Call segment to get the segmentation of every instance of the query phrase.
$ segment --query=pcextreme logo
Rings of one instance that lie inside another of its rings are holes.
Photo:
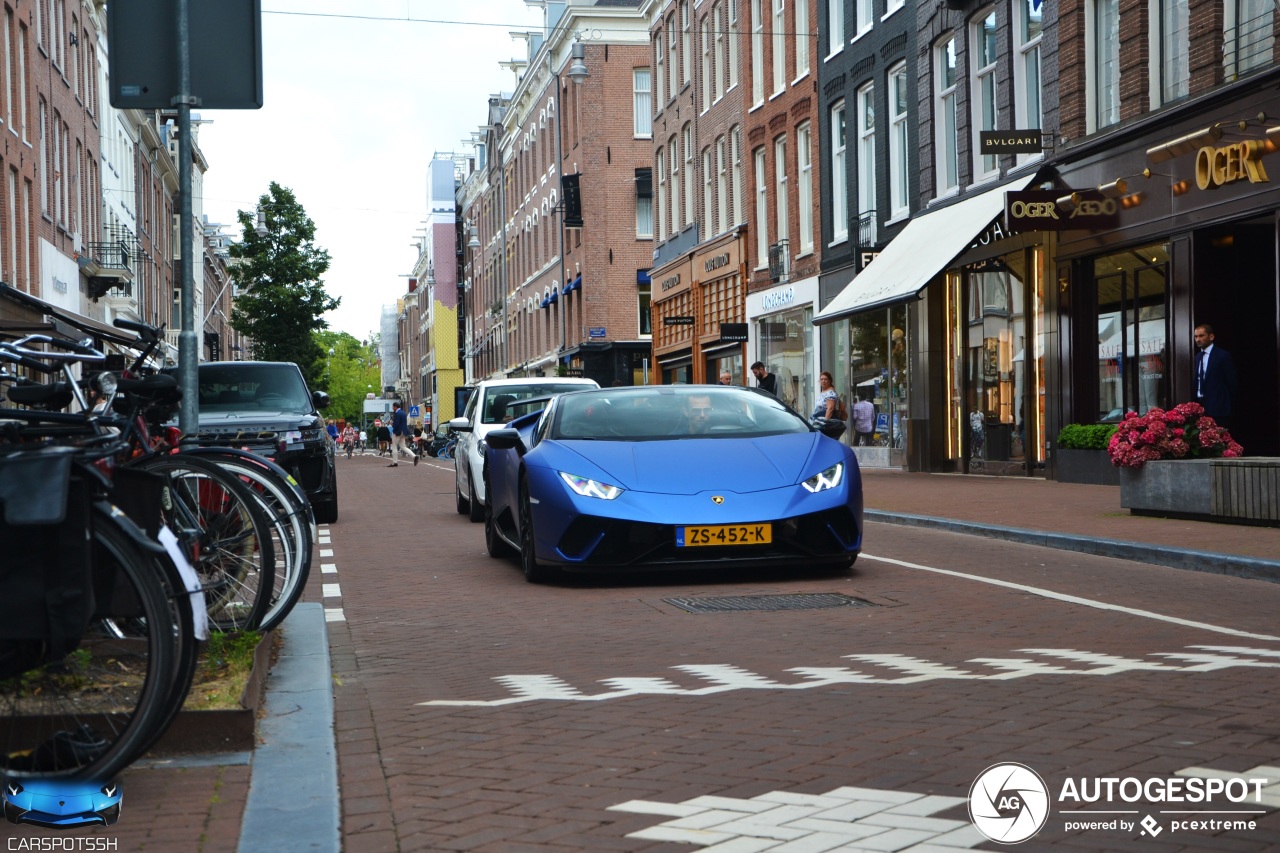
[[[1154,838],[1162,833],[1244,831],[1257,829],[1257,818],[1266,813],[1264,793],[1268,793],[1268,777],[1225,776],[1204,778],[1187,776],[1141,778],[1131,777],[1066,777],[1056,797],[1063,832],[1100,831],[1131,833]],[[1000,844],[1017,844],[1036,836],[1048,822],[1053,802],[1044,779],[1032,768],[1015,762],[1003,762],[985,769],[975,780],[970,790],[968,805],[971,822],[983,836]],[[1143,804],[1149,807],[1149,812],[1139,819]]]

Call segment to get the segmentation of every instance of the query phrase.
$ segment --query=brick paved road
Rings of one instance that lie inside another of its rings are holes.
[[[1196,766],[1236,772],[1280,763],[1280,725],[1276,721],[1279,586],[926,531],[874,525],[853,576],[648,577],[526,585],[514,561],[487,558],[480,528],[454,512],[452,466],[436,461],[391,470],[374,458],[343,460],[343,517],[332,531],[339,598],[325,599],[338,621],[331,622],[345,850],[688,850],[696,837],[653,828],[691,812],[674,806],[706,795],[751,803],[761,796],[825,795],[844,787],[964,799],[978,773],[997,761],[1023,761],[1056,787],[1067,776],[1162,776]],[[1253,832],[1164,834],[1152,843],[1133,832],[1066,833],[1057,814],[1028,848],[1265,850],[1280,847],[1280,824],[1270,811]],[[670,597],[840,591],[879,606],[798,611],[689,614],[663,600]],[[896,849],[891,840],[928,841],[967,816],[957,800],[938,800],[950,808],[913,822],[925,835],[848,841],[840,849]],[[829,836],[800,838],[775,829],[772,842],[740,837],[724,850],[771,849],[791,837],[794,849],[831,850]],[[969,831],[947,841],[956,849],[981,840]],[[1075,598],[1048,598],[1031,587]]]

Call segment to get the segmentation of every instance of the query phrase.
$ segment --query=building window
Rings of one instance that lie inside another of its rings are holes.
[[[776,137],[774,144],[775,162],[775,216],[776,238],[778,242],[789,238],[789,226],[788,209],[789,203],[787,161],[787,150],[786,135]]]
[[[636,237],[653,237],[653,169],[636,169]]]
[[[684,0],[681,5],[681,32],[683,65],[682,63],[683,74],[682,79],[683,83],[688,83],[690,79],[690,64],[692,56],[692,40],[691,19],[690,0]]]
[[[694,192],[695,170],[695,154],[691,123],[686,123],[682,132],[682,144],[684,159],[684,184],[683,188],[684,202],[684,212],[683,221],[686,226],[692,225],[695,220],[695,196]]]
[[[832,204],[833,244],[848,240],[848,227],[849,223],[848,204],[846,103],[842,100],[831,108],[830,135],[831,164],[830,173],[830,185]]]
[[[842,51],[845,38],[845,0],[827,0],[828,20],[828,58]]]
[[[728,181],[727,144],[725,136],[721,136],[716,141],[717,191],[716,225],[714,233],[722,233],[728,229],[729,221],[728,209],[729,201]],[[708,219],[711,214],[708,210]]]
[[[886,19],[895,12],[902,8],[903,8],[905,0],[888,0],[884,17]]]
[[[660,147],[656,153],[657,185],[657,192],[654,222],[654,236],[658,239],[663,239],[668,232],[666,226],[667,220],[666,191],[666,151]]]
[[[754,152],[756,201],[755,205],[757,270],[767,267],[768,257],[768,238],[767,219],[768,215],[766,175],[766,156],[764,147],[758,147]]]
[[[743,166],[741,154],[741,140],[740,127],[736,126],[730,131],[730,153],[733,166],[732,177],[732,196],[733,224],[744,222],[743,193]]]
[[[669,46],[668,55],[668,70],[669,74],[668,89],[668,97],[674,99],[679,91],[679,68],[681,60],[678,48],[678,40],[679,34],[676,24],[676,17],[673,13],[668,19],[667,24]]]
[[[718,234],[720,230],[716,225],[714,220],[715,212],[715,200],[714,196],[715,182],[715,174],[713,170],[712,153],[712,148],[709,146],[704,149],[702,159],[703,181],[703,215],[704,231]]]
[[[652,337],[651,312],[651,286],[641,286],[637,292],[638,323],[639,335],[643,337]]]
[[[858,90],[857,97],[858,167],[859,245],[864,246],[874,245],[876,240],[876,206],[877,189],[874,88],[871,83]]]
[[[752,28],[751,60],[752,68],[752,98],[754,106],[764,102],[763,65],[763,53],[764,49],[762,0],[751,0]]]
[[[1013,6],[1015,17],[1014,27],[1016,56],[1014,62],[1015,108],[1015,122],[1018,129],[1038,129],[1042,127],[1040,49],[1042,33],[1043,0],[1015,0]],[[1039,155],[1024,155],[1019,156],[1020,161]]]
[[[24,142],[29,142],[28,127],[28,94],[25,69],[27,68],[27,51],[28,31],[26,26],[22,25],[19,29],[18,52],[18,58],[17,67],[21,70],[18,76],[18,106],[21,137]]]
[[[1224,65],[1228,80],[1233,79],[1255,69],[1271,64],[1275,40],[1273,28],[1274,8],[1270,0],[1225,0],[1224,5]]]
[[[796,129],[798,169],[797,181],[799,228],[799,254],[810,254],[814,248],[813,218],[812,153],[811,125],[806,121]]]
[[[798,80],[810,71],[810,40],[812,35],[808,17],[808,2],[804,0],[796,0],[794,4],[795,60],[795,76]]]
[[[656,72],[653,82],[656,109],[655,114],[662,111],[665,104],[663,92],[665,64],[663,32],[660,30],[656,32],[654,41],[655,59],[654,67]]]
[[[1152,100],[1155,107],[1184,98],[1189,94],[1189,6],[1185,0],[1159,0],[1159,12],[1158,27],[1152,27],[1153,57],[1157,66],[1153,75],[1159,82],[1158,98]]]
[[[16,76],[14,65],[16,58],[12,43],[12,33],[14,17],[12,11],[6,10],[5,14],[3,39],[4,61],[4,97],[5,121],[11,129],[15,128],[13,109],[14,105],[13,92],[13,78],[25,76],[25,68],[19,68]]]
[[[647,68],[638,68],[633,70],[634,122],[634,137],[639,138],[652,138],[652,130],[653,102],[651,87],[651,71]]]
[[[681,160],[680,156],[679,137],[674,134],[669,141],[668,148],[670,163],[670,191],[671,205],[670,212],[671,234],[677,233],[682,229],[681,215],[682,211],[680,194],[681,190],[680,166]]]
[[[1119,120],[1119,0],[1094,0],[1093,6],[1094,14],[1094,61],[1093,65],[1094,79],[1093,93],[1094,99],[1094,130],[1116,124]]]
[[[992,10],[974,20],[970,33],[971,57],[971,84],[974,132],[972,142],[974,151],[979,152],[978,133],[996,129],[997,90],[996,77],[996,13]],[[994,175],[998,167],[997,156],[976,154],[974,170],[974,183]]]
[[[701,27],[702,54],[701,61],[701,108],[704,113],[709,109],[713,100],[712,70],[713,66],[712,54],[713,46],[711,29],[714,16],[704,16]],[[718,42],[719,34],[717,29],[716,37]]]
[[[773,79],[773,94],[776,95],[784,91],[786,86],[786,70],[785,66],[786,40],[785,0],[773,0],[772,29],[772,57]]]
[[[908,191],[909,177],[908,105],[911,94],[909,90],[905,62],[890,70],[888,78],[889,115],[890,217],[896,219],[909,213]]]
[[[726,76],[726,91],[732,88],[737,84],[738,58],[738,48],[740,35],[738,29],[738,0],[733,0],[727,3],[728,18],[729,24],[727,31],[728,53],[728,64]],[[719,21],[717,16],[717,27]]]
[[[955,39],[953,35],[939,44],[935,52],[935,131],[936,135],[935,148],[937,183],[936,195],[940,197],[955,191],[958,187],[958,134],[957,93],[958,78]]]
[[[725,32],[721,20],[721,6],[717,3],[713,8],[712,14],[715,22],[714,68],[714,97],[718,101],[726,91],[725,60],[724,48]]]
[[[873,9],[873,0],[854,0],[855,5],[856,23],[855,33],[853,38],[856,39],[871,29],[873,25],[874,14]]]

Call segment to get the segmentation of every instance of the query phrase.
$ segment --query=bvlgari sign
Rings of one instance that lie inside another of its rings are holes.
[[[979,131],[979,153],[986,155],[1024,153],[1040,153],[1043,149],[1041,130],[1037,129],[1001,131]]]

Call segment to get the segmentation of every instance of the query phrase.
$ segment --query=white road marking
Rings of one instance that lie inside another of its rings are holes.
[[[986,839],[966,821],[933,817],[938,813],[964,804],[967,799],[844,786],[822,795],[806,795],[777,790],[748,800],[717,796],[700,796],[677,804],[635,800],[608,807],[612,811],[669,816],[671,820],[627,835],[632,838],[710,846],[727,851],[799,850],[812,851],[845,850],[969,850]]]
[[[325,607],[325,622],[345,622],[345,615],[343,609],[339,607]]]
[[[334,551],[331,549],[321,549],[319,552],[319,556],[322,558],[327,557],[334,558]]]
[[[863,553],[859,559],[868,559],[912,569],[926,571],[976,581],[1029,593],[1064,602],[1141,617],[1183,626],[1250,639],[1280,642],[1280,637],[1249,632],[1165,615],[1149,611],[1074,596],[1037,587],[913,563],[884,557],[878,557]]]
[[[897,654],[856,654],[843,657],[880,669],[858,670],[846,667],[794,667],[786,670],[801,677],[799,682],[782,682],[731,665],[681,665],[672,668],[707,682],[711,685],[684,689],[668,679],[645,677],[615,677],[598,680],[612,689],[605,692],[587,693],[559,677],[548,674],[509,674],[493,679],[506,686],[512,695],[494,700],[432,700],[416,703],[423,706],[451,706],[494,707],[530,701],[601,701],[639,695],[703,696],[738,690],[801,690],[845,684],[900,685],[935,680],[979,680],[1000,681],[1037,676],[1106,676],[1132,672],[1192,673],[1239,667],[1280,669],[1280,651],[1238,647],[1190,646],[1186,652],[1152,653],[1149,657],[1168,660],[1145,660],[1071,649],[1018,649],[1020,653],[1082,665],[1073,667],[1026,658],[977,658],[966,661],[975,668],[964,668]]]
[[[322,596],[326,598],[340,598],[341,596],[340,584],[334,583],[326,583],[322,585]]]
[[[337,567],[335,563],[321,563],[321,573],[328,574],[337,573]]]

